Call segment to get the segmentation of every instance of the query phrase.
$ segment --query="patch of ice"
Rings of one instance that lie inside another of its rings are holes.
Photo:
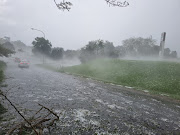
[[[104,103],[101,99],[97,99],[94,101],[104,104]]]
[[[35,95],[31,94],[28,94],[25,96],[29,97],[33,97]]]
[[[151,114],[149,112],[145,111],[146,114]]]
[[[125,86],[125,88],[133,89],[132,88],[134,87]]]
[[[66,99],[69,101],[70,101],[74,100],[71,98]]]
[[[128,104],[132,104],[133,102],[134,101],[126,100],[124,101]]]
[[[161,120],[167,122],[168,120],[169,119],[163,118],[161,118]]]
[[[116,84],[110,83],[111,85],[115,85]]]
[[[60,110],[54,110],[55,113],[59,114],[63,111]]]
[[[143,90],[144,92],[149,93],[149,90]]]
[[[85,96],[84,98],[82,97],[77,98],[82,101],[87,100],[87,98]]]
[[[100,99],[96,99],[95,101],[104,105],[107,105],[108,108],[113,109],[126,109],[124,107],[118,106],[115,104],[110,104],[106,102],[104,102]]]
[[[90,120],[89,122],[92,126],[93,125],[100,127],[100,123],[99,122],[94,120]]]
[[[38,99],[36,99],[32,101],[36,102],[40,102],[39,101]]]
[[[82,122],[82,123],[87,121],[85,118],[85,117],[90,115],[92,113],[88,110],[84,109],[78,109],[77,111],[76,109],[74,113],[75,121],[78,121]]]
[[[114,104],[110,105],[106,105],[111,109],[115,109],[116,107],[116,105]]]
[[[98,131],[96,131],[95,134],[98,135],[120,135],[117,133],[110,133],[107,131],[102,131],[104,132]],[[126,134],[124,135],[128,135],[130,134]]]
[[[159,95],[166,96],[170,96],[167,94],[161,94]]]
[[[161,102],[155,99],[151,99],[152,101],[160,103]]]

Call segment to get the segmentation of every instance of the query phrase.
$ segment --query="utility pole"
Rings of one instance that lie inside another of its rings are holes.
[[[164,49],[166,36],[166,32],[163,32],[161,35],[160,47],[160,51],[159,55],[162,59],[164,56]]]

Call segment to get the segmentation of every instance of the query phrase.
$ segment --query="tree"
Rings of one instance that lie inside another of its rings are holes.
[[[50,40],[47,40],[42,37],[36,37],[34,41],[32,42],[33,46],[32,52],[35,54],[41,53],[41,54],[49,56],[50,54],[52,45],[51,44],[49,41]]]
[[[5,42],[10,42],[10,37],[3,36],[5,37],[1,38],[0,39],[0,44],[7,43]]]
[[[56,2],[56,0],[54,0],[54,2],[58,9],[64,11],[65,10],[69,11],[71,8],[73,4],[71,2],[64,0],[59,3]],[[117,0],[104,0],[109,6],[120,7],[126,7],[130,4],[129,3],[125,1],[123,2],[121,2]]]
[[[172,51],[170,54],[170,57],[173,58],[177,58],[177,52],[176,51]]]
[[[14,46],[16,50],[23,49],[21,50],[25,50],[27,46],[21,41],[19,40],[15,41],[11,41],[11,42]]]
[[[119,55],[118,50],[116,50],[112,42],[100,40],[100,39],[98,40],[90,41],[85,47],[81,48],[80,54],[79,58],[82,63],[99,58],[105,57],[110,58],[115,58],[119,57]]]
[[[118,57],[124,57],[126,54],[126,48],[123,46],[118,46],[116,47],[115,48],[116,52],[118,53]]]
[[[3,47],[12,51],[15,51],[15,49],[13,45],[13,44],[10,43],[10,42],[6,42],[2,44],[2,48]]]
[[[133,56],[152,56],[154,52],[152,51],[155,49],[159,49],[156,47],[154,48],[156,42],[157,41],[151,38],[145,38],[139,37],[137,38],[131,38],[124,40],[123,40],[122,44],[123,42],[123,47],[127,48],[126,49],[126,55]],[[158,51],[160,50],[155,50]]]
[[[115,48],[112,42],[106,41],[104,44],[104,54],[103,55],[107,57],[115,57]]]
[[[51,54],[51,58],[55,60],[58,60],[63,58],[64,49],[60,47],[55,47],[57,48],[53,48]]]
[[[78,57],[80,52],[78,51],[80,50],[67,50],[63,52],[65,53],[64,54],[65,58],[71,59],[76,57],[77,58]]]
[[[16,53],[14,51],[7,49],[1,46],[3,45],[0,45],[0,46],[0,56],[2,57],[3,56],[8,57],[10,55]]]
[[[170,56],[170,52],[171,52],[169,48],[165,48],[164,50],[164,54],[163,54],[165,58],[169,58]]]

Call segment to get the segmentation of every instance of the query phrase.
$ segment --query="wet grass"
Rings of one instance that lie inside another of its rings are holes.
[[[107,82],[111,82],[117,84],[134,87],[138,89],[147,90],[148,90],[153,93],[160,94],[166,94],[176,99],[180,99],[180,63],[173,62],[153,61],[140,61],[134,60],[104,59],[100,59],[102,60],[98,60],[76,66],[68,67],[64,68],[59,72],[67,72],[73,74],[89,77]]]
[[[0,61],[0,84],[1,84],[4,78],[4,75],[3,70],[5,69],[6,65],[6,63],[2,61]],[[2,105],[0,102],[0,122],[2,119],[1,114],[5,113],[6,111],[6,110]]]

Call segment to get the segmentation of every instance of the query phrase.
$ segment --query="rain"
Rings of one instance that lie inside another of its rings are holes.
[[[28,135],[32,134],[39,135],[134,135],[145,134],[149,135],[164,134],[172,134],[176,135],[180,134],[180,52],[179,29],[180,19],[178,15],[180,3],[178,0],[157,1],[153,0],[129,0],[125,1],[121,0],[49,0],[45,1],[41,0],[28,0],[24,1],[0,0],[0,135],[10,135],[21,134]]]

